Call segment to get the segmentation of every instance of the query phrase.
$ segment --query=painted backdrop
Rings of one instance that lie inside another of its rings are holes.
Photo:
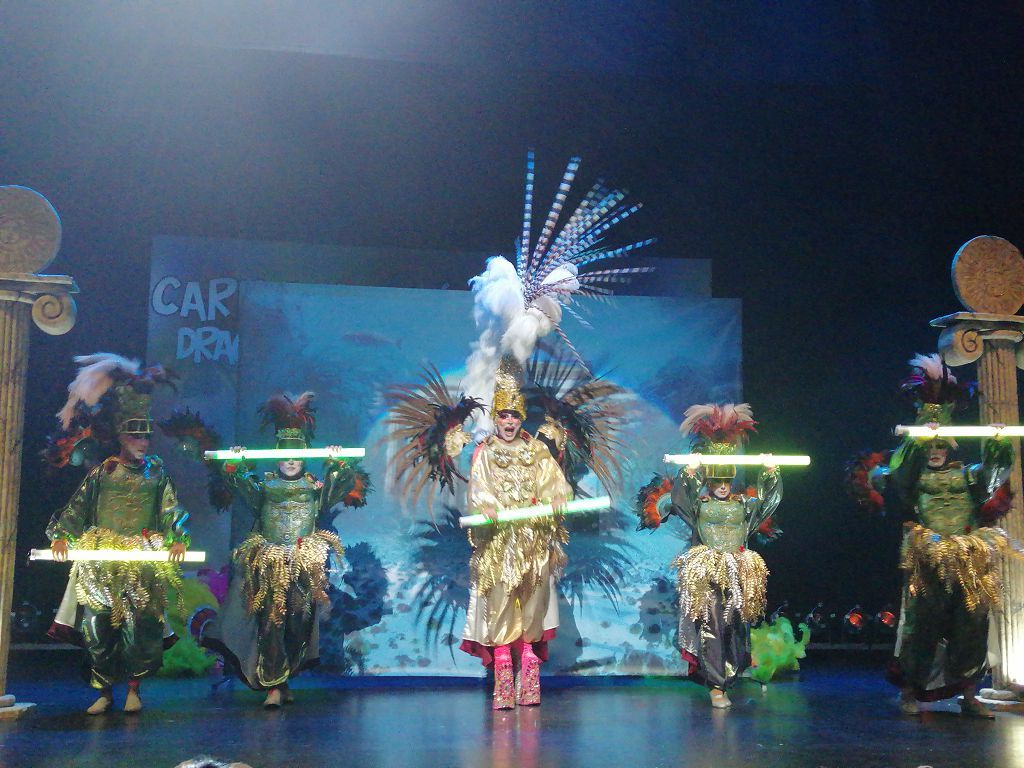
[[[476,336],[468,291],[288,281],[305,246],[165,239],[154,249],[149,358],[174,366],[183,377],[177,399],[158,402],[158,411],[188,405],[219,429],[226,445],[269,446],[273,436],[259,433],[256,409],[274,390],[317,392],[317,445],[337,443],[368,448],[364,463],[376,487],[364,509],[338,508],[331,521],[347,547],[345,561],[332,565],[331,607],[321,628],[323,666],[343,674],[482,675],[478,660],[457,651],[468,593],[468,542],[453,520],[463,509],[464,495],[438,497],[432,522],[426,508],[407,508],[395,497],[385,471],[387,457],[380,392],[388,384],[413,381],[425,363],[434,363],[457,390],[470,343]],[[562,624],[545,671],[550,674],[614,674],[669,673],[683,669],[673,645],[675,624],[673,577],[667,563],[687,545],[688,533],[676,519],[654,534],[636,532],[631,496],[656,471],[663,471],[662,454],[684,448],[676,427],[689,403],[740,398],[740,302],[710,298],[705,263],[665,261],[677,279],[678,296],[623,296],[589,309],[586,328],[568,318],[565,329],[594,368],[633,393],[633,409],[624,437],[629,448],[624,491],[614,490],[616,510],[570,520],[569,564],[561,584]],[[229,544],[239,541],[251,526],[252,513],[237,503],[230,513],[216,513],[205,502],[205,472],[177,456],[161,445],[195,520],[195,546],[209,550],[214,566],[226,560]],[[482,268],[482,257],[419,255],[435,265],[433,277],[461,258]],[[366,253],[319,254],[334,266],[357,255],[364,264]],[[254,257],[270,281],[247,280]]]

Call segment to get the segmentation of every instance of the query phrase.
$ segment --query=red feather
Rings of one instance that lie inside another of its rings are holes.
[[[305,430],[311,437],[315,429],[315,410],[311,403],[316,394],[308,390],[297,397],[291,396],[285,393],[279,393],[272,396],[257,410],[262,417],[261,428],[271,426],[277,429],[293,428]]]
[[[1003,517],[1010,511],[1013,500],[1013,493],[1007,481],[998,488],[994,494],[979,508],[977,515],[978,519],[984,523],[989,524],[996,522]]]

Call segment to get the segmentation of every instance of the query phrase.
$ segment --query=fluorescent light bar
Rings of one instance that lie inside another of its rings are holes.
[[[132,561],[165,562],[169,561],[169,550],[129,550],[107,549],[83,550],[68,549],[67,554],[67,561]],[[32,549],[29,556],[29,560],[51,561],[55,560],[51,549]],[[188,550],[184,553],[183,562],[198,563],[206,562],[206,551]]]
[[[507,522],[554,516],[553,504],[541,504],[534,506],[498,511],[498,522]],[[564,512],[568,514],[580,513],[605,509],[611,506],[611,498],[606,496],[575,500],[567,502]],[[492,521],[482,514],[459,517],[459,525],[464,528],[492,524]]]
[[[365,458],[365,448],[345,448],[333,453],[324,448],[308,448],[306,449],[247,449],[243,451],[225,450],[206,451],[203,456],[207,459],[221,460],[264,459],[275,459],[279,460],[298,459],[333,458]]]
[[[716,464],[741,465],[747,466],[754,465],[783,466],[809,466],[811,457],[804,455],[774,455],[770,454],[750,455],[731,455],[690,453],[692,454],[667,454],[663,457],[665,463],[685,465],[695,462],[704,465]]]
[[[1024,426],[940,426],[936,428],[931,428],[927,426],[920,426],[898,425],[894,430],[896,435],[906,435],[912,437],[934,438],[939,437],[971,437],[988,438],[1000,436],[1013,437],[1024,436]]]

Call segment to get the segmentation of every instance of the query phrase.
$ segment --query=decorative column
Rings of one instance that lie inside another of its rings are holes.
[[[72,277],[37,274],[50,264],[59,249],[61,230],[59,218],[45,198],[28,188],[3,185],[0,189],[0,719],[16,718],[35,705],[15,702],[14,696],[6,693],[7,669],[11,632],[10,622],[21,471],[25,392],[30,324],[34,322],[44,332],[54,335],[66,333],[75,323],[76,307],[71,294],[78,290]]]
[[[980,397],[980,419],[983,424],[1019,425],[1020,421],[1016,367],[1024,368],[1024,316],[1017,314],[1024,303],[1024,261],[1019,250],[1006,240],[992,236],[979,236],[964,244],[956,254],[952,267],[953,284],[958,298],[967,310],[930,321],[932,326],[943,328],[939,340],[939,350],[948,366],[958,366],[977,362]],[[994,615],[1001,664],[993,670],[994,686],[999,689],[1015,688],[1024,681],[1024,562],[1007,556],[1001,566],[1004,588],[1002,608]],[[1010,481],[1014,504],[1002,524],[1012,537],[1024,542],[1024,522],[1020,440],[1014,438],[1016,455]]]

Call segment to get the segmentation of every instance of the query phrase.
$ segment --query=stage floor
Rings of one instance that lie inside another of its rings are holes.
[[[213,691],[206,681],[151,680],[143,688],[146,711],[134,717],[119,712],[92,718],[80,713],[93,697],[75,673],[65,653],[14,654],[9,689],[21,701],[35,701],[37,709],[17,722],[0,722],[0,766],[127,766],[167,768],[198,753],[247,762],[256,768],[276,766],[430,766],[533,768],[537,766],[622,766],[628,768],[679,766],[698,768],[805,766],[809,768],[1024,766],[1024,715],[1000,711],[993,722],[960,718],[954,702],[937,703],[920,719],[897,714],[893,689],[884,683],[878,662],[807,659],[801,679],[771,684],[764,695],[757,684],[746,680],[735,691],[732,710],[712,711],[703,690],[685,681],[658,679],[548,680],[542,707],[493,714],[483,682],[421,679],[339,679],[311,673],[296,680],[296,703],[269,713],[258,707],[263,697],[238,685]]]

